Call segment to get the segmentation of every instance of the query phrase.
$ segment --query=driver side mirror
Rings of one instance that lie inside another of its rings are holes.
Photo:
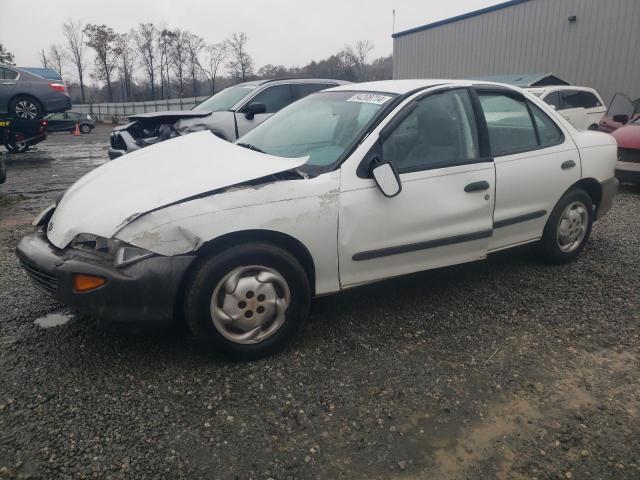
[[[613,121],[619,123],[623,124],[627,124],[629,121],[629,116],[627,115],[622,114],[618,115],[614,115],[613,117]]]
[[[243,113],[245,113],[245,117],[249,120],[252,120],[256,114],[262,114],[267,112],[267,107],[265,103],[259,102],[253,102],[248,105],[243,109]]]
[[[372,168],[371,173],[377,185],[385,196],[390,198],[399,194],[402,189],[400,179],[396,170],[390,162],[383,163],[376,163]]]

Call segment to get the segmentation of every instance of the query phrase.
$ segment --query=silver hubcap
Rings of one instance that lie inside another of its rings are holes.
[[[582,243],[586,235],[589,219],[588,212],[586,206],[581,202],[576,201],[567,206],[560,218],[557,230],[557,240],[560,250],[566,253],[569,253],[577,249]]]
[[[285,313],[290,303],[291,296],[287,281],[276,271],[264,266],[257,266],[253,265],[236,268],[223,277],[214,290],[211,300],[210,309],[211,318],[215,327],[226,339],[239,344],[254,344],[260,342],[273,335],[285,323]]]
[[[25,100],[21,100],[16,104],[15,108],[15,112],[18,117],[28,119],[35,119],[37,116],[38,110],[35,104],[29,101]]]

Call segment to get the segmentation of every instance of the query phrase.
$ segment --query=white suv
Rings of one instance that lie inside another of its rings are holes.
[[[577,130],[537,97],[511,86],[470,81],[432,80],[398,80],[345,85],[311,95],[285,108],[232,144],[206,131],[182,136],[145,148],[96,169],[71,186],[62,198],[34,222],[39,228],[20,242],[16,253],[35,286],[87,314],[120,322],[159,322],[183,317],[197,338],[216,349],[239,358],[256,358],[282,350],[302,327],[312,298],[408,273],[479,260],[496,251],[534,242],[551,263],[569,262],[583,250],[594,221],[610,210],[618,183],[613,174],[617,159],[615,139],[604,133]]]
[[[599,94],[595,89],[587,87],[571,86],[551,86],[545,87],[526,88],[528,91],[539,97],[554,108],[575,127],[580,130],[598,130],[598,126],[607,109],[602,99]]]

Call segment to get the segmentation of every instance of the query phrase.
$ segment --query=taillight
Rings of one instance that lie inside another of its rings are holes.
[[[53,90],[61,92],[65,92],[68,90],[67,89],[64,83],[49,83],[49,87]]]

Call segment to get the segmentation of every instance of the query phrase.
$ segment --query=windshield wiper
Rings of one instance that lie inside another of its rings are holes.
[[[237,143],[237,145],[247,149],[255,151],[261,153],[265,153],[264,151],[257,147],[251,144],[245,143]]]

